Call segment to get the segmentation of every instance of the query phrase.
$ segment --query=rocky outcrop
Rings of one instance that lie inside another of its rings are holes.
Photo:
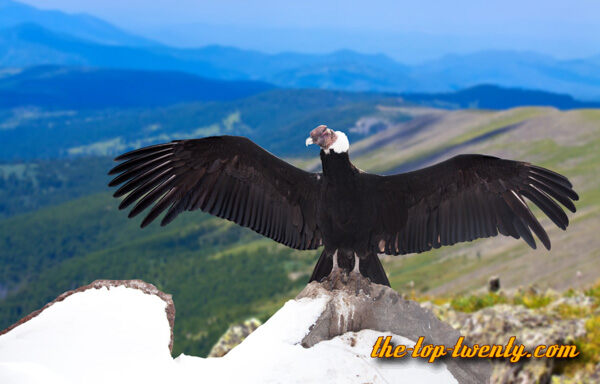
[[[585,384],[600,383],[600,364],[597,364],[592,371],[582,370],[575,373],[572,377],[558,376],[552,376],[550,383],[553,384]]]
[[[585,334],[585,325],[582,319],[561,319],[554,315],[540,312],[520,306],[512,306],[503,304],[484,309],[472,314],[461,314],[457,313],[449,314],[447,321],[473,342],[491,344],[502,344],[512,336],[516,336],[516,342],[525,345],[527,351],[532,352],[537,345],[547,345],[571,343]],[[496,362],[492,383],[545,383],[549,382],[556,360],[547,358],[523,360],[516,364],[512,363]]]
[[[335,356],[327,357],[333,360],[343,358],[343,350],[353,351],[353,355],[360,356],[361,364],[366,361],[375,366],[379,372],[371,382],[378,382],[381,378],[387,382],[407,382],[400,368],[420,363],[409,357],[395,362],[378,361],[368,356],[378,335],[391,335],[398,336],[408,344],[413,343],[421,336],[425,337],[425,342],[440,345],[453,346],[460,335],[455,329],[440,320],[429,310],[422,307],[417,303],[403,298],[391,288],[371,283],[360,276],[351,274],[350,276],[343,275],[321,283],[315,282],[308,284],[292,303],[323,302],[323,308],[299,342],[307,351],[328,348],[331,344],[336,346]],[[433,366],[426,363],[421,366],[425,369],[437,369],[451,373],[448,377],[438,377],[435,382],[482,383],[490,382],[491,364],[483,360],[439,359]],[[248,343],[244,342],[236,349],[237,340],[246,337],[246,333],[252,326],[252,322],[247,321],[242,324],[235,325],[229,328],[213,348],[210,356],[227,355],[231,351],[236,356],[248,349]],[[260,331],[273,326],[270,320],[251,336],[250,345],[265,336]],[[395,365],[397,371],[390,376],[388,372],[383,373],[384,369]],[[276,323],[279,312],[272,319]],[[365,352],[365,342],[369,351]],[[285,306],[280,312],[286,311]]]
[[[561,315],[561,311],[569,310],[580,312],[590,311],[595,299],[580,293],[564,297],[553,291],[547,292],[533,292],[538,297],[547,298],[550,302],[535,308],[527,308],[522,305],[499,304],[481,309],[472,313],[465,313],[454,310],[450,304],[434,305],[430,302],[421,303],[423,307],[432,310],[438,317],[454,327],[472,343],[487,344],[504,344],[512,336],[516,336],[516,343],[525,345],[525,351],[532,352],[537,345],[570,344],[586,335],[585,318],[580,318]],[[495,360],[491,382],[497,384],[509,384],[516,383],[523,384],[578,383],[596,382],[593,378],[600,373],[581,372],[572,378],[560,377],[554,374],[558,360],[551,358],[539,358],[535,359],[524,359],[515,364],[500,360]],[[503,294],[508,302],[513,296],[522,292],[508,292]],[[596,368],[600,372],[600,367]]]
[[[396,334],[416,342],[423,335],[425,344],[443,345],[450,347],[454,346],[460,336],[459,332],[448,324],[439,320],[431,310],[422,307],[416,302],[404,299],[395,291],[388,287],[372,283],[358,274],[351,274],[347,281],[324,281],[323,283],[311,282],[295,299],[325,297],[330,298],[325,310],[302,341],[302,346],[311,347],[324,340],[328,340],[340,335],[365,329]],[[444,359],[443,363],[460,384],[469,383],[477,384],[490,382],[491,366],[487,360]]]
[[[240,324],[236,324],[229,327],[227,331],[223,334],[212,348],[208,356],[209,357],[220,357],[225,356],[228,352],[241,343],[244,339],[261,325],[261,322],[255,318],[251,318]]]
[[[517,343],[524,344],[529,351],[539,344],[571,344],[575,341],[584,342],[586,336],[586,323],[591,317],[599,315],[597,295],[592,297],[581,291],[569,291],[562,294],[552,290],[542,291],[534,287],[523,289],[493,292],[499,303],[470,313],[455,310],[450,303],[435,305],[428,301],[419,304],[424,308],[468,338],[472,344],[504,344],[514,335]],[[419,312],[410,307],[412,302],[399,298],[381,287],[363,283],[358,285],[350,278],[345,284],[341,281],[309,284],[298,297],[321,297],[325,295],[332,298],[324,312],[303,341],[304,346],[311,346],[345,332],[367,327],[389,330],[407,335],[414,335],[432,330],[414,329],[410,325],[421,324],[429,317],[418,319],[408,314]],[[565,365],[572,362],[563,360],[561,364],[551,358],[524,359],[517,363],[511,363],[505,360],[492,360],[493,373],[489,382],[499,384],[513,384],[600,383],[600,364],[594,366],[587,363],[585,367],[570,368],[567,373],[563,372]],[[397,305],[405,307],[400,312],[405,317],[402,323],[387,324],[381,319],[391,316],[380,311],[398,310]],[[482,291],[465,297],[475,297],[486,294]],[[388,307],[383,297],[389,297]],[[367,301],[369,297],[373,300],[377,304]],[[376,309],[383,305],[385,309]]]

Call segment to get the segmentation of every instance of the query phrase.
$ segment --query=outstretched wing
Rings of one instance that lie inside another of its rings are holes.
[[[138,201],[129,214],[130,218],[135,216],[154,204],[140,226],[145,227],[167,209],[160,225],[169,224],[179,213],[198,209],[247,227],[278,242],[297,249],[315,249],[322,243],[321,234],[316,222],[319,185],[319,176],[299,169],[269,153],[245,137],[220,136],[200,139],[175,141],[134,150],[117,157],[115,161],[124,161],[111,170],[108,174],[120,174],[110,182],[109,187],[125,183],[114,194],[115,198],[126,195],[118,209],[123,209]]]
[[[548,250],[551,246],[549,237],[529,208],[524,198],[534,203],[560,228],[566,229],[569,222],[567,216],[556,200],[574,213],[576,209],[572,201],[579,199],[567,178],[550,170],[523,162],[513,161],[482,155],[460,155],[432,166],[411,172],[378,178],[378,225],[375,231],[374,245],[382,252],[394,255],[425,251],[442,246],[501,234],[524,239],[534,250],[536,246],[532,231]]]

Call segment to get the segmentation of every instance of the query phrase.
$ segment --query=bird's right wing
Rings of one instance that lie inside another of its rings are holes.
[[[125,183],[115,192],[114,197],[126,196],[118,208],[123,209],[138,201],[128,216],[135,216],[154,203],[154,205],[140,225],[145,227],[164,211],[169,209],[160,224],[165,225],[172,221],[179,213],[198,209],[247,227],[282,244],[298,249],[315,249],[322,244],[321,233],[316,223],[320,180],[319,174],[306,172],[274,156],[246,138],[230,136],[219,136],[200,139],[175,141],[134,150],[117,157],[116,161],[125,161],[113,168],[108,174],[120,174],[110,182],[109,187]]]
[[[501,234],[523,239],[533,248],[537,247],[531,231],[534,232],[546,248],[550,249],[550,238],[529,208],[524,198],[535,204],[560,228],[565,229],[570,221],[555,199],[571,211],[576,212],[572,200],[577,200],[578,196],[567,178],[550,170],[527,163],[480,155],[461,155],[429,167],[406,173],[389,176],[380,176],[374,181],[378,184],[377,211],[379,223],[374,230],[373,246],[388,254],[402,254],[425,251],[442,246]]]

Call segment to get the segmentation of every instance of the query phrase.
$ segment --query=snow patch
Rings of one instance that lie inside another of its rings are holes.
[[[351,332],[317,344],[310,348],[304,348],[301,343],[328,305],[343,305],[343,301],[330,303],[331,297],[323,296],[288,301],[279,311],[223,358],[204,358],[182,355],[173,360],[168,349],[171,329],[165,311],[167,303],[159,297],[142,291],[134,286],[118,286],[77,292],[46,308],[36,316],[0,336],[0,383],[155,383],[208,382],[231,383],[353,383],[457,383],[443,364],[434,365],[408,358],[392,361],[380,361],[370,357],[373,344],[383,333],[370,330]],[[394,342],[413,345],[413,341],[394,335]],[[353,308],[347,308],[350,319]]]
[[[19,383],[23,381],[10,379],[19,372],[26,372],[32,381],[40,371],[52,371],[62,382],[85,383],[121,379],[125,377],[135,378],[137,370],[151,370],[158,374],[172,360],[169,352],[170,326],[165,315],[166,303],[157,296],[147,294],[138,289],[117,286],[109,288],[90,289],[70,295],[63,301],[57,302],[47,308],[37,316],[18,326],[0,337],[0,383]],[[31,370],[22,368],[31,363]]]

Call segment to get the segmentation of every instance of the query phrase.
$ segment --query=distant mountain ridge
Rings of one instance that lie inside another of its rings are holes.
[[[331,89],[353,91],[429,93],[454,91],[482,84],[494,84],[505,87],[518,87],[567,94],[582,100],[600,100],[600,56],[574,60],[560,60],[533,52],[489,51],[458,55],[449,55],[417,65],[404,65],[383,54],[363,54],[347,50],[338,51],[327,54],[304,54],[289,52],[273,54],[222,46],[209,46],[193,49],[172,48],[131,34],[91,16],[66,14],[58,11],[44,11],[9,0],[0,0],[0,67],[24,67],[44,65],[87,66],[132,69],[182,71],[206,77],[225,80],[257,80],[283,87]]]
[[[93,16],[86,14],[70,14],[54,10],[42,10],[19,2],[8,0],[0,0],[0,29],[11,28],[23,23],[35,23],[47,29],[104,44],[115,45],[151,45],[156,44],[152,40],[146,39],[124,31],[107,22]]]
[[[273,84],[257,81],[235,81],[208,79],[184,72],[80,67],[69,67],[49,65],[0,72],[0,108],[11,108],[27,106],[55,109],[86,109],[152,107],[191,102],[222,101],[240,99],[273,89]],[[559,109],[592,108],[600,108],[600,103],[585,102],[579,101],[568,95],[516,88],[505,88],[492,85],[479,85],[454,92],[440,93],[390,93],[380,95],[387,98],[400,97],[409,103],[449,109],[464,108],[505,109],[520,106],[551,106]]]
[[[600,102],[585,102],[574,99],[572,96],[565,94],[558,94],[549,92],[517,88],[508,88],[500,87],[495,85],[483,84],[453,92],[441,93],[406,93],[401,95],[404,99],[415,103],[435,107],[450,109],[466,108],[471,109],[507,109],[519,106],[550,106],[559,109],[592,108],[600,108]]]
[[[157,70],[177,70],[219,79],[235,78],[245,80],[239,76],[228,76],[227,72],[213,67],[211,64],[199,61],[183,60],[173,56],[160,53],[156,53],[147,47],[133,47],[101,44],[64,34],[54,32],[34,23],[23,23],[11,28],[0,30],[0,67],[27,67],[43,65],[89,66],[128,69]]]
[[[188,73],[169,71],[155,71],[120,69],[108,69],[50,66],[41,66],[27,69],[11,74],[0,76],[0,108],[12,108],[20,106],[32,106],[50,108],[93,109],[115,107],[121,108],[161,106],[192,101],[225,101],[246,97],[275,88],[271,84],[255,81],[228,81],[202,78]]]

